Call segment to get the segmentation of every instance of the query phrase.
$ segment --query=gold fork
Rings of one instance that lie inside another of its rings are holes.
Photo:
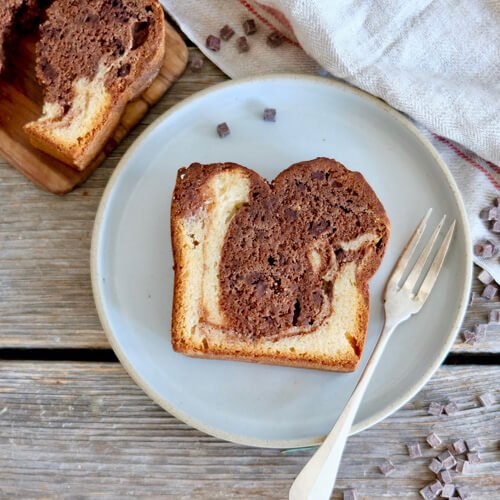
[[[430,208],[415,231],[398,261],[386,285],[384,296],[385,322],[382,332],[353,393],[333,428],[324,441],[299,474],[292,485],[289,494],[289,500],[328,500],[333,489],[341,459],[351,426],[364,394],[391,334],[399,324],[420,311],[435,284],[449,247],[456,223],[453,221],[424,278],[424,270],[445,220],[446,216],[442,218],[416,261],[407,278],[401,283],[403,276],[408,269],[410,260],[413,255],[425,229],[432,210]],[[422,277],[422,283],[417,292],[416,285]]]

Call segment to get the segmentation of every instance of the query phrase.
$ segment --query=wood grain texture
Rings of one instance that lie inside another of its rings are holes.
[[[181,423],[151,402],[116,363],[103,364],[4,362],[0,364],[0,489],[2,498],[62,498],[122,498],[126,496],[188,499],[249,498],[285,499],[291,482],[311,454],[310,450],[288,453],[239,446],[210,437]],[[362,499],[417,498],[417,491],[434,478],[426,465],[436,453],[425,444],[425,438],[432,430],[447,441],[460,437],[481,437],[483,441],[482,462],[469,475],[457,477],[455,484],[469,486],[475,499],[493,498],[500,489],[498,430],[500,426],[500,404],[485,410],[478,404],[477,394],[488,389],[497,392],[500,367],[448,367],[441,368],[433,379],[417,397],[385,421],[349,440],[340,471],[335,498],[340,498],[341,489],[355,486]],[[459,404],[460,412],[456,417],[431,417],[426,412],[429,401],[453,398]],[[424,458],[412,460],[408,457],[404,443],[415,440],[421,442]],[[386,457],[391,458],[398,470],[387,479],[377,471],[377,464]]]
[[[34,35],[22,38],[19,44],[20,54],[11,60],[5,75],[0,80],[0,153],[16,168],[41,188],[57,194],[67,193],[86,180],[126,136],[140,121],[148,111],[160,98],[185,69],[188,53],[186,45],[175,29],[167,23],[165,41],[165,58],[159,74],[156,78],[140,97],[128,103],[118,125],[102,151],[84,171],[78,171],[32,146],[22,127],[27,123],[34,121],[41,115],[43,102],[42,91],[35,79],[35,45],[38,38]]]
[[[12,347],[109,348],[108,343],[97,318],[91,291],[89,271],[90,240],[94,217],[104,188],[117,162],[136,137],[155,119],[174,104],[200,90],[227,79],[214,65],[206,61],[203,70],[197,74],[188,68],[183,75],[124,141],[116,148],[83,186],[64,197],[57,197],[40,191],[0,158],[0,347]],[[490,328],[485,340],[474,346],[462,343],[460,334],[452,351],[463,353],[500,353],[500,327]],[[464,326],[486,321],[489,309],[500,307],[497,299],[491,302],[477,301],[469,309]],[[480,283],[474,279],[474,289],[480,292]],[[190,49],[191,55],[201,55],[197,49]]]

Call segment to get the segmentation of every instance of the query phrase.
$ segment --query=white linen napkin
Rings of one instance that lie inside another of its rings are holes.
[[[468,212],[473,244],[487,238],[500,246],[499,234],[492,233],[485,222],[479,219],[480,210],[492,204],[494,198],[500,195],[500,121],[500,2],[496,0],[391,0],[260,0],[161,0],[167,10],[179,24],[181,28],[216,65],[232,78],[275,72],[322,73],[324,68],[332,75],[381,98],[413,119],[440,153],[453,174],[462,194]],[[209,34],[217,36],[221,27],[228,23],[237,33],[230,42],[222,42],[220,52],[209,51],[204,45]],[[247,37],[251,49],[242,55],[237,51],[236,38],[243,35],[242,23],[249,18],[256,19],[258,32]],[[500,284],[500,259],[498,255],[487,260],[474,256],[474,261],[489,271]],[[265,40],[273,30],[281,33],[285,42],[277,48],[270,48]]]

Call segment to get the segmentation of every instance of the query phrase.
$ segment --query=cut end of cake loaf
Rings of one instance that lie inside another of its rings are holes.
[[[389,235],[389,222],[382,205],[361,174],[350,171],[334,160],[319,158],[293,165],[282,173],[270,184],[254,172],[242,166],[230,163],[207,165],[194,164],[179,171],[172,204],[171,226],[175,268],[175,284],[172,329],[172,343],[175,351],[191,356],[246,361],[339,371],[351,371],[356,368],[364,347],[369,311],[368,281],[379,266]]]
[[[43,114],[37,121],[27,124],[24,129],[33,145],[81,171],[97,156],[115,129],[127,103],[140,95],[158,74],[163,61],[165,46],[165,24],[163,10],[158,0],[122,0],[115,2],[106,2],[102,0],[55,0],[47,10],[47,20],[41,25],[41,39],[37,46],[37,78],[44,88],[44,101]]]

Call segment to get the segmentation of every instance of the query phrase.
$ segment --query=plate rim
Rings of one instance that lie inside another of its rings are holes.
[[[97,211],[92,232],[90,260],[92,291],[99,319],[108,341],[121,364],[136,384],[145,392],[148,397],[171,415],[198,430],[220,439],[242,445],[265,448],[278,448],[285,449],[309,447],[319,445],[324,439],[325,435],[295,439],[259,439],[231,433],[204,423],[175,407],[148,384],[134,367],[120,347],[106,314],[98,264],[102,240],[101,235],[106,213],[116,185],[130,158],[161,122],[165,121],[181,109],[211,93],[215,93],[227,87],[237,86],[274,80],[296,80],[322,84],[356,95],[371,102],[388,113],[413,134],[430,153],[441,170],[456,201],[464,232],[465,246],[465,286],[452,324],[446,340],[434,361],[419,379],[398,399],[378,412],[353,425],[350,435],[363,431],[385,419],[415,396],[430,379],[440,366],[448,353],[465,316],[472,279],[472,254],[470,229],[462,196],[446,163],[432,144],[408,118],[381,99],[343,82],[319,76],[289,73],[274,73],[266,75],[253,76],[235,80],[231,79],[208,87],[178,102],[159,116],[145,128],[129,147],[117,164],[104,189]]]

